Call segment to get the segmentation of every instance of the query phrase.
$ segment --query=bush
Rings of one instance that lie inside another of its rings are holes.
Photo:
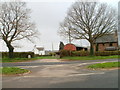
[[[41,57],[52,56],[50,55],[43,55],[35,54],[34,57]]]
[[[98,56],[105,56],[116,55],[120,55],[120,51],[99,51],[95,52],[95,55]]]
[[[28,58],[28,55],[31,55],[32,59],[34,56],[34,52],[14,52],[14,58]],[[7,57],[8,57],[8,52],[2,52],[2,58]]]
[[[71,55],[72,52],[68,50],[61,50],[60,53],[60,57],[68,56],[72,56]]]
[[[89,52],[87,51],[73,51],[72,54],[72,56],[89,56]]]
[[[48,56],[55,56],[57,54],[53,52],[52,52],[48,54],[50,55]]]
[[[68,56],[88,56],[89,54],[89,52],[87,51],[72,51],[66,50],[62,50],[60,51],[60,55],[61,57]]]
[[[71,51],[71,52],[68,50],[62,50],[59,52],[61,57],[68,56],[89,56],[90,54],[90,52],[86,51]],[[94,55],[97,56],[105,56],[116,55],[120,55],[120,51],[97,51],[97,53],[96,51]]]

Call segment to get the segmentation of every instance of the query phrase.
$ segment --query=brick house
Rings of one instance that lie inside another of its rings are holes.
[[[78,51],[87,51],[87,48],[85,47],[80,46],[69,43],[70,44],[66,44],[64,47],[64,51],[65,50]]]
[[[95,40],[94,46],[94,50],[97,51],[113,51],[118,49],[118,42],[117,33],[113,34],[108,34],[100,37]]]

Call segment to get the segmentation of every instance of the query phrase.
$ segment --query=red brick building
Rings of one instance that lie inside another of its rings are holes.
[[[113,51],[118,49],[118,39],[116,34],[108,34],[103,36],[102,36],[96,39],[95,43],[94,44],[94,50],[97,51]]]
[[[66,44],[64,47],[64,51],[65,50],[77,51],[84,50],[82,51],[87,51],[87,48],[85,47],[83,47],[72,44],[68,43],[70,44]]]

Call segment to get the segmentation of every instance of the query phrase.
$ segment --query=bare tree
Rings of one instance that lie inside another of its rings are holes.
[[[60,28],[58,32],[61,35],[59,36],[64,36],[68,35],[69,27],[71,27],[71,34],[70,34],[72,38],[77,39],[85,39],[89,41],[90,45],[90,55],[92,55],[94,54],[94,50],[93,45],[96,39],[99,37],[103,36],[103,35],[112,33],[113,31],[117,29],[117,15],[115,10],[107,5],[108,4],[103,3],[93,2],[75,2],[71,7],[68,12],[67,15],[64,20],[60,25]]]
[[[9,58],[13,58],[13,56],[14,46],[12,44],[14,41],[19,40],[26,38],[29,40],[33,39],[31,38],[38,36],[36,35],[37,31],[35,28],[35,24],[33,23],[31,23],[29,13],[30,15],[30,9],[27,9],[26,7],[26,3],[24,2],[1,2],[0,5],[0,38],[4,40],[9,50]]]

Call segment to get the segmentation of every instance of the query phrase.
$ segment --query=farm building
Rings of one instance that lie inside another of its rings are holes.
[[[87,51],[88,50],[87,47],[84,47],[76,45],[69,43],[70,44],[66,44],[64,47],[64,51],[65,50],[78,51]]]
[[[96,39],[95,43],[94,44],[94,50],[97,51],[113,51],[118,49],[118,38],[116,33],[114,34],[108,34],[100,37]]]

